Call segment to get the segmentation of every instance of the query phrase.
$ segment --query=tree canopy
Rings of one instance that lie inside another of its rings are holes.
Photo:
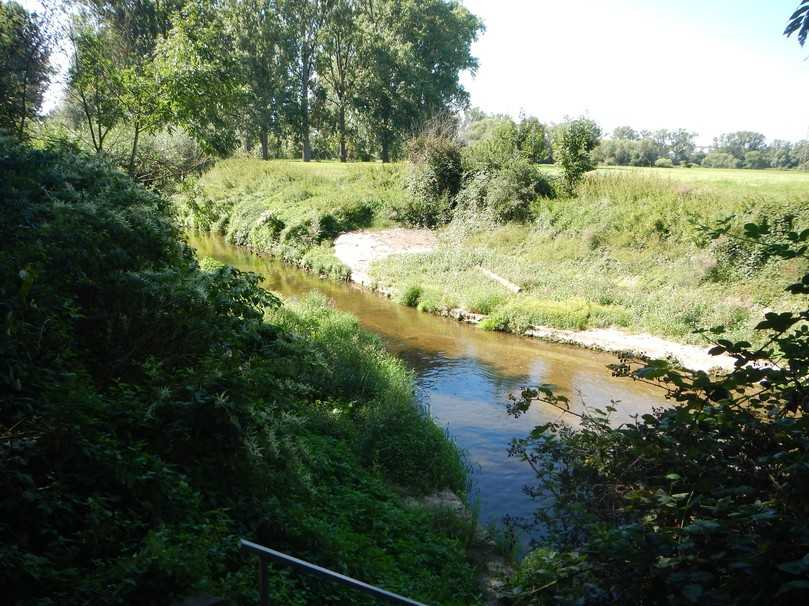
[[[222,154],[233,150],[239,142],[250,148],[258,141],[264,159],[273,155],[272,142],[288,141],[299,146],[302,159],[310,160],[325,140],[345,162],[351,148],[377,147],[383,161],[398,153],[404,141],[433,116],[465,107],[469,99],[459,80],[460,72],[477,68],[470,49],[483,24],[456,0],[383,0],[369,3],[356,0],[180,0],[168,3],[120,3],[103,0],[83,0],[77,4],[82,17],[75,28],[70,88],[91,130],[95,149],[103,150],[103,133],[121,123],[129,127],[133,163],[140,135],[167,126],[181,126],[210,151]],[[92,100],[96,92],[107,108]]]
[[[51,40],[42,18],[38,14],[28,12],[17,2],[2,2],[0,6],[0,129],[5,129],[20,137],[24,136],[28,123],[38,114],[51,73],[49,62],[51,46]]]

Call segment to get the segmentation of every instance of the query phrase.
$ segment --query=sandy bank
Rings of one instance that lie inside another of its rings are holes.
[[[709,356],[707,348],[673,342],[648,334],[631,334],[615,328],[591,329],[580,331],[565,330],[546,327],[535,327],[525,333],[530,336],[552,341],[572,344],[609,352],[629,352],[648,358],[674,358],[683,366],[693,370],[732,369],[734,360],[728,356]],[[378,231],[361,231],[342,234],[335,242],[335,256],[352,270],[351,281],[373,289],[375,285],[369,273],[370,266],[374,261],[396,254],[428,253],[436,247],[437,237],[432,231],[396,228]],[[485,316],[469,313],[463,310],[450,310],[447,315],[477,325]]]
[[[430,252],[435,248],[437,240],[435,233],[428,230],[394,228],[378,231],[357,231],[340,235],[334,242],[335,256],[343,263],[351,269],[351,281],[369,287],[373,287],[373,281],[368,273],[371,263],[394,254],[406,254]]]

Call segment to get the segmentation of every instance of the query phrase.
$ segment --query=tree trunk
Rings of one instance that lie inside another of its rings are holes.
[[[140,132],[140,126],[137,122],[134,128],[134,135],[130,155],[127,172],[132,178],[134,175],[134,171]]]
[[[389,140],[387,134],[384,134],[381,142],[382,146],[381,151],[381,159],[383,163],[389,163],[390,159]]]
[[[302,150],[302,158],[304,162],[310,162],[312,153],[310,141],[309,124],[309,112],[308,93],[310,77],[310,68],[305,64],[301,76],[301,128]],[[308,58],[304,60],[308,64]]]
[[[347,159],[346,133],[345,108],[341,104],[339,111],[338,119],[339,139],[339,152],[340,162],[346,163]]]
[[[269,160],[268,139],[268,134],[266,130],[262,130],[259,135],[261,150],[261,156],[262,160]]]

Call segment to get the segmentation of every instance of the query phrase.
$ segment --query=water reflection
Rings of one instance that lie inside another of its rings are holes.
[[[314,289],[326,294],[338,308],[356,315],[364,327],[380,336],[389,350],[400,356],[415,373],[420,399],[439,423],[446,426],[459,445],[466,450],[475,472],[473,476],[474,487],[478,494],[480,519],[485,523],[498,522],[505,516],[530,516],[537,504],[523,493],[522,487],[533,480],[528,466],[508,457],[507,450],[512,438],[525,435],[534,425],[560,419],[561,413],[557,409],[536,407],[517,420],[505,412],[507,396],[526,384],[551,383],[577,405],[604,406],[612,400],[618,401],[618,417],[624,420],[652,405],[662,405],[660,394],[641,384],[611,377],[605,365],[615,360],[613,356],[506,334],[485,332],[475,327],[410,309],[349,285],[323,280],[277,261],[256,256],[214,237],[193,237],[190,242],[200,253],[239,268],[261,274],[266,287],[286,297],[302,296]]]

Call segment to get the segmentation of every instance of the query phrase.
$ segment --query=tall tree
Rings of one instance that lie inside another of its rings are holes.
[[[612,133],[612,138],[622,140],[636,140],[640,138],[636,130],[629,126],[619,126],[614,129]]]
[[[415,131],[432,117],[447,111],[455,111],[468,105],[468,95],[460,83],[460,72],[477,69],[477,61],[471,54],[471,45],[483,28],[482,22],[458,2],[442,0],[382,0],[368,3],[364,25],[366,44],[362,78],[362,113],[380,143],[382,161],[389,161],[391,149],[405,134]]]
[[[244,116],[245,97],[247,93],[243,77],[243,67],[239,61],[237,37],[218,0],[187,0],[168,36],[156,46],[155,70],[160,80],[165,104],[172,123],[182,127],[207,151],[222,154],[232,151],[238,143],[236,133]]]
[[[328,0],[279,0],[280,7],[294,51],[292,66],[292,72],[296,77],[298,85],[298,92],[296,104],[298,129],[302,150],[302,159],[306,162],[311,160],[312,153],[310,137],[310,96],[318,55],[321,30],[326,22],[331,4]]]
[[[668,147],[669,156],[675,164],[682,164],[690,161],[696,149],[695,139],[697,134],[681,128],[669,132]]]
[[[123,116],[121,99],[123,92],[121,77],[121,65],[117,60],[119,56],[114,50],[117,45],[115,34],[107,28],[95,29],[85,23],[77,22],[71,33],[73,55],[69,71],[69,94],[80,108],[90,136],[91,142],[96,153],[103,152],[106,138],[113,127],[120,123]]]
[[[269,159],[269,138],[271,134],[279,135],[286,121],[293,93],[289,65],[291,50],[288,37],[284,35],[284,27],[276,2],[272,0],[237,0],[231,4],[231,13],[234,24],[233,29],[240,55],[239,59],[245,92],[244,105],[247,136],[257,135],[260,142],[261,155],[264,160]]]
[[[763,134],[751,131],[738,131],[730,133],[724,133],[714,140],[714,146],[717,151],[728,153],[740,160],[744,160],[746,152],[755,151],[766,151],[766,138]]]
[[[347,162],[347,114],[354,100],[355,89],[359,72],[359,64],[362,39],[362,32],[359,26],[359,21],[362,4],[359,0],[335,0],[322,34],[322,50],[320,54],[317,69],[320,78],[326,86],[327,97],[333,106],[336,113],[340,162]]]
[[[16,2],[0,3],[0,129],[5,129],[20,137],[24,136],[27,124],[38,114],[42,103],[44,92],[51,74],[49,59],[51,42],[41,18],[37,15],[29,12]]]
[[[120,123],[126,124],[131,135],[127,169],[133,175],[141,134],[154,132],[165,125],[167,117],[163,104],[164,96],[153,63],[155,49],[159,41],[167,36],[172,26],[172,19],[184,0],[78,0],[85,15],[84,30],[96,30],[96,34],[105,41],[92,49],[96,66],[105,68],[90,75],[93,79],[106,78],[108,83],[97,82],[96,86],[115,93],[106,103],[115,104]],[[92,67],[85,61],[74,61],[74,83],[87,80],[87,76],[77,73],[84,67]],[[90,50],[87,38],[90,32],[84,31],[85,56]],[[94,142],[100,138],[91,132]]]

